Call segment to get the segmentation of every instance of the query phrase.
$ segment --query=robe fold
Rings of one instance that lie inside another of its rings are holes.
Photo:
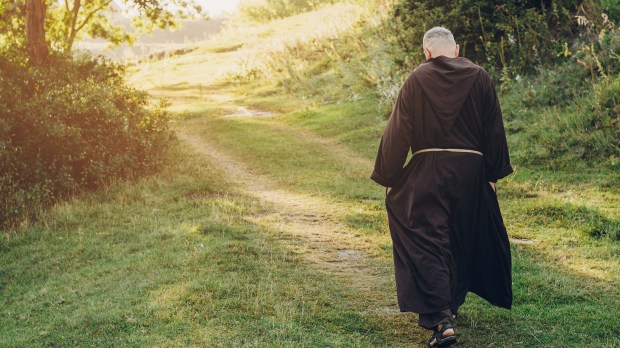
[[[492,80],[487,72],[467,59],[438,56],[423,63],[410,74],[401,89],[381,140],[371,179],[381,185],[392,188],[386,195],[385,201],[393,247],[397,296],[400,310],[426,314],[456,308],[463,304],[468,291],[473,292],[495,305],[511,309],[512,301],[511,260],[509,241],[495,193],[489,183],[494,182],[512,173],[500,106]],[[448,148],[480,151],[483,155],[464,152],[427,152],[415,154],[405,166],[408,153],[431,148]]]

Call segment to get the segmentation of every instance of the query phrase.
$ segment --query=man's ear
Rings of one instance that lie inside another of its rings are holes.
[[[459,54],[460,48],[459,44],[456,44],[455,53],[455,57],[459,57]]]
[[[431,52],[427,49],[425,48],[423,49],[424,51],[424,55],[425,53],[426,60],[430,59],[432,56]]]

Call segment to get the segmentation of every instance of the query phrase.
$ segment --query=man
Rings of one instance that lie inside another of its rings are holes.
[[[412,72],[402,87],[381,140],[371,179],[386,187],[386,206],[393,248],[398,303],[401,311],[419,313],[419,326],[433,330],[427,347],[446,347],[456,342],[453,320],[468,291],[474,292],[493,304],[510,309],[512,304],[511,259],[508,239],[495,193],[495,181],[512,173],[499,102],[489,74],[466,58],[458,57],[459,49],[451,32],[443,27],[436,27],[426,32],[422,41],[426,60]],[[413,153],[412,159],[403,167],[410,148]]]

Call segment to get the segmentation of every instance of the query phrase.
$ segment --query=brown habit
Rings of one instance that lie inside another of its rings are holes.
[[[510,164],[499,101],[488,73],[467,59],[438,56],[423,63],[408,77],[401,90],[381,140],[372,179],[383,186],[392,187],[385,200],[393,246],[397,296],[400,310],[426,314],[457,308],[462,305],[468,291],[476,293],[494,305],[510,308],[512,303],[511,262],[509,242],[495,193],[488,182],[494,182],[510,174],[513,170]],[[429,148],[450,148],[476,150],[484,154],[456,152],[426,152],[417,154],[404,166],[409,150],[413,152]]]

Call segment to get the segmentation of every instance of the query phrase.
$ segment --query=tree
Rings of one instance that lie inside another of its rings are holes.
[[[44,0],[27,0],[26,5],[26,44],[29,57],[32,63],[36,65],[44,63],[47,59],[49,52],[45,37],[44,21],[45,17],[45,7]]]
[[[127,32],[124,26],[114,22],[113,18],[121,12],[133,12],[132,23],[133,27],[143,32],[149,32],[156,28],[163,28],[175,26],[178,20],[194,16],[201,17],[207,19],[207,15],[201,7],[193,0],[119,0],[115,1],[109,0],[63,0],[52,3],[48,12],[49,30],[52,44],[56,50],[67,53],[71,51],[76,40],[80,37],[102,38],[115,45],[127,42],[132,43],[135,38],[133,34]]]
[[[133,42],[135,34],[128,31],[126,26],[114,21],[113,18],[122,18],[123,12],[132,15],[131,24],[138,32],[149,32],[156,28],[174,27],[180,19],[195,17],[208,18],[207,14],[195,0],[56,0],[14,0],[0,3],[0,52],[11,51],[15,52],[26,51],[32,63],[37,64],[45,60],[50,48],[57,52],[70,53],[76,40],[83,37],[102,38],[114,45]]]

